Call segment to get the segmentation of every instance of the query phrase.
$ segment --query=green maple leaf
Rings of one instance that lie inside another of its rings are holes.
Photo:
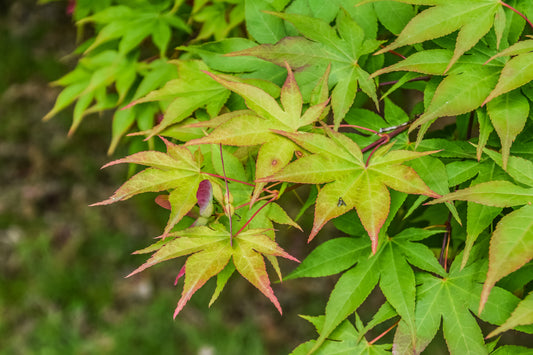
[[[304,355],[313,352],[316,354],[367,354],[369,355],[390,354],[391,344],[376,344],[368,342],[363,336],[364,332],[355,327],[350,321],[345,320],[331,333],[327,340],[322,343],[318,349],[314,350],[318,341],[313,340],[300,345],[290,355]],[[322,329],[324,325],[325,317],[323,316],[314,317],[306,316],[300,316],[313,324],[319,334],[322,333]]]
[[[487,34],[494,24],[495,17],[503,6],[499,0],[479,0],[474,1],[452,0],[396,0],[400,2],[419,5],[436,5],[421,12],[408,23],[394,42],[379,50],[376,54],[384,53],[406,45],[410,45],[441,37],[459,30],[453,55],[444,72],[449,70],[452,66],[463,54],[474,46],[481,38]],[[363,1],[362,4],[373,1]]]
[[[533,80],[533,40],[525,40],[516,43],[508,48],[500,52],[489,59],[487,63],[491,62],[493,59],[508,56],[514,56],[505,64],[498,82],[495,88],[485,100],[483,104],[489,102],[496,97],[522,86]]]
[[[79,65],[71,72],[51,84],[65,87],[58,96],[53,108],[45,115],[44,120],[48,120],[77,100],[74,107],[73,120],[69,131],[69,135],[73,134],[85,116],[91,113],[98,112],[114,107],[123,101],[137,76],[137,66],[135,62],[136,58],[132,55],[124,55],[112,50],[107,50],[93,56],[80,59]],[[109,86],[115,84],[117,94],[113,95],[108,93]]]
[[[501,326],[491,332],[487,336],[487,338],[492,337],[496,335],[520,325],[524,325],[533,324],[533,292],[531,292],[521,301],[513,312],[510,318]]]
[[[154,43],[160,50],[160,55],[164,58],[171,36],[171,28],[175,28],[187,33],[191,31],[189,27],[172,11],[163,14],[160,6],[148,5],[145,4],[142,8],[133,8],[123,5],[109,7],[101,11],[78,22],[78,24],[83,24],[89,22],[93,22],[103,26],[93,42],[86,51],[86,53],[94,49],[111,40],[120,39],[118,48],[120,53],[127,53],[138,46],[145,38],[151,36]]]
[[[439,196],[429,188],[413,169],[401,163],[435,152],[416,152],[400,150],[388,152],[392,145],[384,146],[376,152],[368,164],[364,162],[362,153],[358,145],[342,134],[327,130],[329,138],[320,134],[278,132],[294,141],[305,149],[315,154],[298,159],[273,176],[258,181],[262,182],[281,181],[311,184],[326,184],[319,192],[316,202],[314,222],[309,240],[313,239],[326,222],[355,208],[364,227],[372,241],[372,251],[376,253],[378,242],[378,234],[388,215],[390,204],[389,187],[402,192],[432,196]]]
[[[214,178],[202,174],[200,170],[201,164],[188,149],[174,144],[162,138],[167,148],[167,153],[155,151],[143,151],[104,165],[106,167],[122,163],[134,163],[150,167],[133,176],[118,189],[114,193],[111,197],[105,200],[91,205],[91,206],[106,205],[126,199],[141,193],[149,192],[170,191],[168,199],[171,207],[171,213],[164,231],[165,236],[192,208],[197,202],[196,192],[202,180],[207,179],[215,183],[220,183]]]
[[[291,140],[275,134],[273,130],[293,132],[304,126],[309,126],[321,118],[324,110],[328,103],[326,90],[321,96],[322,101],[310,107],[302,114],[303,101],[302,96],[292,71],[286,64],[288,74],[285,82],[281,90],[281,107],[274,98],[262,89],[246,83],[231,81],[232,77],[210,74],[213,79],[228,89],[237,93],[244,98],[249,110],[239,111],[223,115],[200,125],[217,127],[206,137],[189,141],[186,145],[205,144],[221,144],[239,146],[261,145],[256,162],[256,179],[260,179],[274,174],[287,165],[291,160],[297,147]],[[255,187],[252,199],[253,202],[260,193],[265,184],[264,182],[258,182]],[[327,70],[319,84],[327,82]]]
[[[205,108],[209,116],[213,117],[217,116],[229,96],[230,92],[225,88],[203,72],[209,68],[201,61],[193,61],[179,60],[171,62],[177,66],[179,78],[168,81],[163,88],[151,92],[144,97],[134,101],[126,107],[130,107],[140,103],[147,102],[159,101],[166,106],[164,117],[160,123],[147,132],[149,138],[164,132],[167,128],[182,121],[191,116],[192,113],[201,108]]]
[[[491,181],[451,193],[430,202],[431,204],[454,200],[465,200],[489,206],[502,207],[524,206],[508,214],[499,221],[493,234],[489,254],[489,269],[481,297],[479,308],[479,314],[482,311],[492,289],[498,280],[523,266],[533,258],[533,206],[533,188],[524,188],[507,181]]]
[[[479,272],[479,264],[474,264],[461,270],[453,267],[448,277],[440,278],[427,274],[417,274],[417,281],[418,285],[417,290],[416,319],[417,331],[417,342],[416,346],[417,352],[422,351],[431,341],[439,328],[441,317],[443,320],[443,331],[449,350],[451,354],[488,354],[487,350],[484,345],[483,336],[475,319],[469,310],[470,298],[478,295],[472,295],[472,290],[477,290],[473,287]]]
[[[171,233],[163,240],[147,248],[135,252],[140,253],[156,252],[144,263],[127,276],[131,276],[161,262],[183,256],[189,255],[185,264],[185,280],[181,298],[178,302],[174,315],[175,318],[194,293],[200,288],[212,277],[220,273],[231,260],[236,270],[253,285],[261,291],[274,305],[282,313],[281,307],[271,287],[263,256],[282,257],[299,262],[295,258],[288,254],[266,235],[267,229],[251,229],[243,231],[237,235],[232,237],[226,227],[220,224],[214,224],[210,226],[199,226]]]
[[[323,72],[327,66],[331,65],[330,85],[335,85],[331,97],[335,126],[337,127],[353,103],[355,98],[358,87],[378,105],[375,83],[371,80],[370,75],[357,63],[361,56],[371,53],[379,46],[379,42],[373,39],[366,38],[363,30],[350,16],[344,9],[338,12],[336,29],[330,27],[328,23],[320,19],[296,14],[282,13],[269,13],[291,22],[304,37],[287,37],[275,44],[266,44],[236,52],[230,54],[237,56],[245,55],[254,56],[273,62],[281,66],[286,62],[293,68],[303,71],[311,76]]]
[[[348,265],[358,264],[344,273],[339,280],[329,298],[323,325],[319,331],[320,335],[315,344],[315,350],[325,341],[344,319],[354,312],[378,283],[387,300],[397,314],[401,316],[407,327],[410,341],[414,341],[416,332],[415,311],[415,274],[410,264],[422,270],[426,270],[441,275],[447,275],[429,248],[423,244],[416,242],[442,232],[437,230],[430,231],[412,228],[404,230],[399,234],[385,240],[378,253],[370,259],[368,255],[371,251],[371,244],[368,239],[360,238],[338,238],[323,244],[307,257],[299,267],[288,277],[308,277],[325,276],[339,271],[334,265],[325,270],[317,270],[320,266],[338,262]],[[347,260],[345,256],[351,256],[351,261]],[[331,250],[331,246],[335,246],[335,251]]]

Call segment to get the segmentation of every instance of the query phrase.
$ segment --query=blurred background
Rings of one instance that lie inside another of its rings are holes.
[[[31,0],[3,1],[0,5],[0,354],[286,354],[300,343],[315,337],[314,328],[296,314],[321,315],[334,280],[296,280],[273,286],[285,313],[281,317],[266,298],[240,277],[233,276],[218,301],[209,309],[208,303],[215,286],[213,280],[196,293],[175,321],[171,318],[181,292],[181,284],[177,287],[172,284],[184,260],[167,262],[127,279],[123,277],[145,261],[147,255],[130,255],[134,251],[153,243],[153,238],[159,235],[169,216],[153,203],[154,196],[140,196],[122,203],[101,207],[87,207],[92,203],[105,199],[127,178],[127,166],[101,170],[102,164],[127,154],[127,142],[111,157],[105,156],[110,140],[110,114],[88,116],[72,137],[67,137],[72,111],[67,109],[46,123],[41,119],[52,107],[59,90],[48,85],[74,67],[78,57],[71,55],[76,45],[75,27],[66,11],[67,0],[40,5]],[[303,233],[279,237],[280,244],[296,257],[303,258],[310,250]],[[286,274],[296,266],[292,264],[281,264]]]

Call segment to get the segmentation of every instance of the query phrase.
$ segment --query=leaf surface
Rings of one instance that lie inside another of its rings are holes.
[[[330,85],[335,85],[332,94],[332,104],[335,126],[339,125],[354,101],[358,86],[377,104],[376,88],[368,73],[361,68],[357,62],[360,56],[367,54],[377,48],[379,42],[375,41],[365,40],[365,33],[350,16],[346,11],[340,10],[336,20],[337,31],[323,20],[298,14],[282,13],[271,13],[291,23],[305,38],[299,37],[285,38],[274,45],[268,44],[232,53],[232,55],[250,55],[273,62],[281,66],[286,62],[293,68],[311,73],[322,72],[331,64]]]
[[[350,139],[339,133],[331,131],[328,138],[317,134],[303,133],[283,133],[288,137],[312,152],[316,154],[302,158],[290,164],[278,173],[273,176],[258,181],[285,181],[299,183],[329,183],[319,192],[316,203],[314,224],[309,239],[313,238],[326,222],[355,208],[361,220],[373,243],[373,252],[377,251],[378,234],[388,215],[390,200],[387,186],[402,192],[438,196],[429,189],[412,168],[400,164],[403,162],[421,157],[433,152],[422,153],[397,150],[389,153],[376,153],[376,157],[370,161],[367,166],[362,160],[360,148]],[[327,155],[323,153],[326,146],[328,150]],[[336,152],[334,156],[329,153]],[[389,149],[385,148],[383,152]]]
[[[489,254],[489,270],[482,291],[479,312],[480,314],[488,298],[490,291],[497,281],[519,268],[528,262],[533,258],[533,206],[527,205],[501,218],[492,236]]]

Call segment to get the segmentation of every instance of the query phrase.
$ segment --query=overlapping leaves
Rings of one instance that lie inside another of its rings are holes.
[[[346,11],[340,10],[337,19],[337,27],[332,29],[327,22],[320,19],[296,14],[282,13],[271,13],[272,16],[277,16],[293,24],[304,37],[286,37],[275,44],[266,44],[237,52],[231,55],[251,55],[282,65],[285,61],[293,68],[310,73],[316,77],[317,72],[322,73],[327,66],[331,64],[331,72],[330,85],[335,85],[331,95],[331,103],[336,127],[338,126],[353,103],[359,87],[366,94],[378,105],[375,85],[366,71],[362,69],[358,61],[361,56],[371,53],[379,46],[379,42],[373,39],[366,38],[363,30],[350,16]]]
[[[295,261],[299,261],[288,254],[266,235],[264,229],[251,229],[244,231],[233,237],[222,224],[212,224],[208,227],[204,226],[194,227],[177,232],[171,233],[162,241],[137,252],[142,253],[155,252],[148,261],[132,272],[128,277],[161,262],[182,256],[189,255],[185,264],[185,280],[182,294],[174,313],[175,318],[194,293],[200,288],[212,277],[218,274],[231,262],[239,273],[271,300],[281,314],[281,307],[271,287],[263,256],[279,256]]]
[[[216,143],[228,145],[243,146],[261,145],[256,162],[256,176],[257,180],[276,173],[290,162],[297,147],[292,141],[273,133],[273,130],[288,132],[296,132],[299,128],[311,125],[320,119],[328,102],[326,85],[328,77],[328,70],[319,83],[318,88],[324,88],[317,95],[318,103],[310,107],[302,114],[303,102],[302,96],[290,66],[286,65],[288,75],[281,91],[281,107],[275,99],[263,90],[255,86],[245,83],[234,81],[227,77],[210,74],[212,78],[222,85],[243,97],[249,109],[225,114],[199,125],[204,126],[215,126],[215,130],[205,137],[189,141],[187,145]],[[257,197],[266,183],[260,182],[255,185],[253,200]]]
[[[308,240],[312,240],[326,222],[355,208],[362,222],[372,241],[372,252],[376,253],[378,242],[378,234],[389,213],[390,201],[388,187],[402,192],[427,195],[435,197],[439,196],[428,188],[424,182],[413,169],[401,163],[433,153],[431,152],[417,152],[397,150],[389,152],[391,145],[380,148],[366,164],[363,159],[363,155],[358,145],[342,134],[326,129],[328,136],[310,133],[296,133],[278,132],[294,141],[305,149],[315,154],[298,159],[276,174],[259,181],[282,181],[311,184],[326,184],[319,192],[316,202],[314,224]]]

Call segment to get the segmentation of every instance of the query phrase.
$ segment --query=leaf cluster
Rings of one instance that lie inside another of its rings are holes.
[[[281,313],[281,305],[273,292],[264,259],[268,259],[280,280],[340,274],[322,315],[303,317],[317,328],[318,337],[297,347],[293,354],[380,353],[420,354],[441,328],[451,354],[526,353],[531,349],[515,346],[498,346],[493,337],[509,329],[532,333],[533,181],[533,114],[530,108],[533,98],[533,4],[524,0],[395,0],[325,1],[311,0],[229,0],[147,3],[135,8],[128,2],[79,9],[78,26],[94,25],[98,33],[79,48],[84,54],[75,70],[55,83],[65,87],[47,119],[75,101],[73,131],[86,114],[115,107],[111,152],[136,120],[139,135],[152,142],[162,140],[167,151],[144,150],[106,164],[131,163],[147,167],[129,178],[110,198],[94,205],[106,205],[144,193],[159,193],[154,202],[171,211],[158,242],[136,253],[153,253],[132,275],[169,259],[185,258],[177,278],[185,278],[175,317],[194,293],[213,277],[217,279],[212,304],[236,271],[267,297]],[[274,223],[301,229],[309,241],[315,238],[323,241],[284,279],[276,257],[299,261],[277,245]],[[386,298],[369,322],[363,322],[357,310],[377,287]],[[394,336],[367,339],[368,332],[379,325],[388,325]],[[301,227],[295,222],[314,205],[313,225]],[[300,201],[299,214],[292,219],[282,206]],[[158,50],[157,60],[144,58],[146,40]],[[312,186],[306,200],[299,192],[302,185]],[[336,226],[332,232],[321,232],[328,222]],[[480,320],[495,326],[489,330],[481,326]],[[178,46],[170,57],[170,46]]]

